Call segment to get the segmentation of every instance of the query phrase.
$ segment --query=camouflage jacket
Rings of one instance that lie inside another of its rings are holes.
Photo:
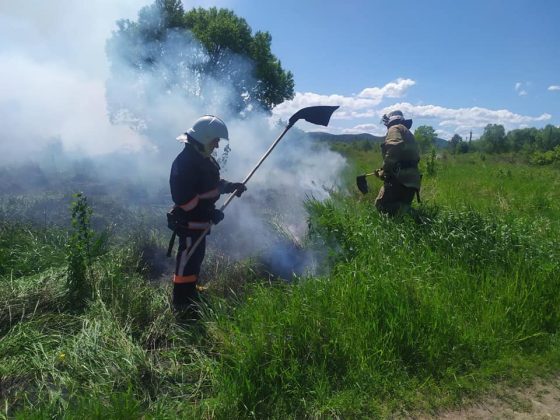
[[[413,134],[402,124],[398,124],[389,127],[384,143],[381,146],[383,161],[383,174],[386,180],[394,180],[407,187],[419,190],[421,182],[421,175],[418,168],[418,163],[420,159],[420,150]]]

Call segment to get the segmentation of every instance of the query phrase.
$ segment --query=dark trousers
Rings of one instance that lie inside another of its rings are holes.
[[[198,301],[198,292],[196,287],[206,248],[206,238],[203,238],[193,254],[188,260],[186,258],[191,248],[200,236],[201,232],[194,232],[187,235],[179,235],[179,248],[177,254],[176,261],[175,274],[173,280],[173,304],[176,309],[188,308]]]
[[[409,211],[411,204],[416,193],[416,189],[406,187],[395,181],[385,181],[384,185],[381,188],[375,202],[375,207],[381,212],[393,216],[397,215],[397,214]]]

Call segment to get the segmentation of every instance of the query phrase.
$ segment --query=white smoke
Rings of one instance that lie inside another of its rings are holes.
[[[237,78],[250,79],[252,64],[238,56],[229,57],[232,69],[229,76],[221,79],[206,78],[203,83],[187,69],[205,60],[201,47],[189,33],[170,33],[152,77],[146,73],[140,77],[124,58],[131,47],[123,43],[112,49],[110,54],[111,72],[104,47],[119,18],[134,18],[146,0],[115,2],[108,0],[86,3],[63,0],[45,2],[33,0],[26,2],[3,2],[0,6],[0,35],[4,40],[0,47],[0,111],[3,117],[3,127],[0,137],[0,164],[26,158],[44,150],[56,138],[61,152],[77,158],[95,157],[97,162],[104,162],[101,179],[109,186],[115,178],[135,180],[156,191],[168,191],[168,175],[172,160],[183,148],[174,138],[185,130],[201,115],[212,114],[222,117],[229,126],[231,151],[222,172],[223,178],[241,182],[285,126],[272,124],[267,114],[250,111],[242,118],[230,108],[235,94],[232,85]],[[302,205],[306,198],[324,199],[336,185],[346,161],[339,155],[309,142],[304,133],[294,127],[249,182],[247,191],[241,199],[235,199],[226,211],[226,219],[213,230],[212,238],[224,237],[240,259],[265,248],[275,233],[275,223],[299,239],[306,231],[306,216]],[[182,71],[175,83],[169,83],[168,75],[176,75],[178,59],[183,61]],[[128,111],[116,112],[109,104],[126,103]],[[159,204],[161,208],[172,203],[168,194]],[[119,120],[127,124],[112,124],[108,114]],[[162,225],[166,216],[162,213]]]
[[[136,150],[146,145],[145,139],[127,128],[111,126],[106,116],[104,81],[109,73],[104,50],[105,40],[109,37],[117,19],[133,16],[146,0],[115,2],[108,0],[84,3],[67,0],[30,0],[25,2],[4,1],[0,3],[0,63],[0,111],[2,115],[2,131],[0,135],[0,163],[26,158],[34,151],[40,150],[55,137],[60,138],[65,150],[91,155],[102,154],[124,149]]]

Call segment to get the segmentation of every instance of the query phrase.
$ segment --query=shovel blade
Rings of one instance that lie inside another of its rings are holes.
[[[300,110],[290,117],[289,122],[289,126],[293,126],[299,119],[303,119],[313,124],[327,126],[334,111],[340,107],[338,106],[313,106],[300,109]]]
[[[361,192],[364,194],[368,193],[368,186],[366,178],[366,175],[361,175],[356,178],[356,183],[359,190]]]

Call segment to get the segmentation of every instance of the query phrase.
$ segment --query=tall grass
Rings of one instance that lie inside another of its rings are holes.
[[[444,387],[457,391],[459,384],[472,378],[498,374],[492,367],[497,362],[502,368],[512,356],[551,352],[551,358],[558,367],[557,335],[560,318],[560,273],[558,239],[550,237],[547,243],[531,235],[531,226],[520,223],[516,225],[472,211],[461,213],[425,209],[423,225],[410,218],[396,221],[379,216],[366,201],[357,206],[353,199],[338,198],[325,203],[309,203],[317,234],[341,246],[328,278],[303,279],[296,285],[286,288],[258,290],[253,300],[237,310],[233,318],[218,318],[225,356],[216,375],[224,414],[233,407],[238,417],[253,413],[259,418],[273,412],[278,416],[355,415],[359,413],[387,414],[398,404],[417,404],[418,392],[428,399],[435,388]]]
[[[0,223],[0,405],[5,416],[25,418],[178,418],[223,418],[382,417],[438,408],[490,389],[496,380],[529,378],[531,370],[543,375],[560,369],[560,266],[558,173],[542,167],[534,174],[530,167],[471,156],[437,160],[434,175],[424,178],[424,205],[417,208],[415,216],[392,219],[379,215],[373,205],[374,194],[363,196],[354,189],[354,174],[348,173],[348,191],[333,195],[329,201],[308,203],[310,234],[305,242],[324,251],[323,276],[297,278],[291,283],[259,281],[250,261],[235,265],[224,256],[208,255],[204,274],[210,282],[198,324],[178,323],[169,304],[170,286],[147,281],[163,274],[159,261],[166,244],[152,231],[138,231],[88,254],[86,274],[92,291],[89,304],[80,311],[68,311],[68,247],[73,235],[59,229]],[[356,167],[369,170],[375,163],[356,153]]]
[[[91,264],[89,275],[95,292],[88,306],[80,311],[69,311],[65,268],[47,271],[34,277],[23,277],[10,281],[2,277],[0,284],[3,305],[0,314],[0,398],[5,415],[11,416],[17,413],[21,418],[84,417],[134,418],[150,409],[152,413],[183,412],[190,417],[195,410],[194,397],[206,384],[207,369],[199,361],[200,347],[204,337],[199,328],[186,329],[183,325],[177,324],[169,304],[170,288],[158,285],[150,285],[142,276],[141,256],[135,253],[139,245],[132,243],[127,246],[99,256]]]

